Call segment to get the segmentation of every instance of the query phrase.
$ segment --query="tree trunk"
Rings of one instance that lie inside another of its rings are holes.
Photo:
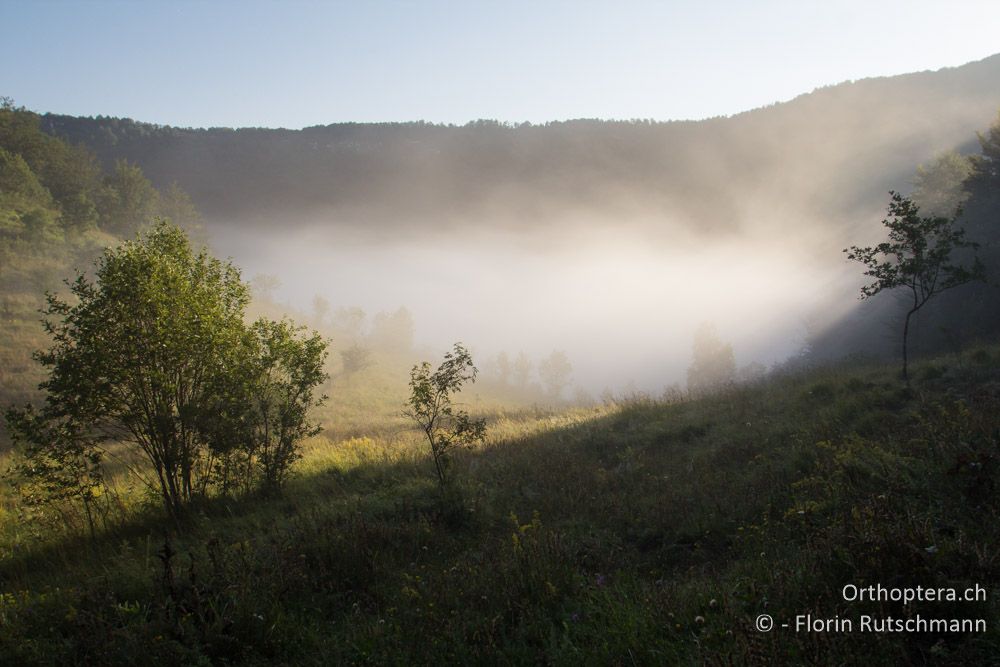
[[[903,356],[903,377],[905,385],[908,387],[910,386],[908,374],[908,333],[911,316],[916,312],[916,309],[911,309],[906,316],[904,324],[902,352]]]
[[[426,433],[431,445],[432,454],[440,486],[443,488],[445,485],[445,478],[444,473],[440,459],[441,454],[430,431],[426,431]]]

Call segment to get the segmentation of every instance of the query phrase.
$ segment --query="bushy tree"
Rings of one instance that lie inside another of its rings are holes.
[[[933,215],[946,216],[954,215],[962,206],[968,198],[969,194],[964,188],[964,184],[973,171],[973,160],[954,151],[939,154],[931,163],[919,166],[914,181],[914,191],[909,198],[922,210]]]
[[[341,307],[336,310],[331,319],[331,323],[336,333],[345,339],[356,342],[362,337],[366,316],[364,310],[359,307]]]
[[[20,155],[14,154],[0,147],[0,237],[15,238],[24,237],[33,241],[42,240],[58,240],[62,231],[58,224],[60,214],[49,192],[39,181],[36,175]]]
[[[249,282],[249,287],[255,300],[272,301],[275,299],[275,292],[282,286],[280,280],[277,276],[269,274],[256,274]]]
[[[512,372],[512,365],[509,357],[506,352],[501,351],[489,362],[487,372],[498,383],[505,386],[509,384]]]
[[[21,500],[29,508],[52,509],[66,527],[74,528],[74,504],[81,508],[91,535],[95,534],[95,506],[99,498],[104,495],[105,483],[102,464],[103,454],[97,439],[80,432],[80,425],[68,419],[47,419],[30,407],[23,410],[12,410],[8,412],[7,425],[14,440],[24,444],[23,457],[12,467],[14,485],[20,493]]]
[[[322,296],[316,293],[312,300],[312,311],[315,324],[318,328],[322,328],[330,311],[330,303]]]
[[[889,216],[881,222],[888,231],[888,241],[869,247],[852,246],[843,250],[849,259],[862,263],[867,268],[863,273],[874,281],[861,288],[861,299],[870,298],[883,291],[901,288],[909,292],[909,307],[904,318],[902,338],[903,378],[908,384],[908,341],[911,318],[935,296],[946,290],[983,278],[984,268],[977,256],[965,264],[955,263],[951,255],[959,249],[978,249],[978,244],[966,240],[964,230],[957,225],[958,214],[951,217],[939,216],[924,217],[914,202],[896,192],[890,192]]]
[[[100,188],[100,169],[93,155],[80,146],[72,146],[41,131],[38,115],[19,107],[15,107],[11,100],[0,97],[0,148],[19,158],[44,189],[47,197],[51,198],[59,212],[59,222],[64,229],[80,231],[94,226],[97,222],[95,199]],[[6,183],[0,192],[10,194]]]
[[[371,355],[371,350],[356,344],[340,352],[342,363],[343,374],[349,379],[353,375],[371,366],[373,362],[370,357]]]
[[[516,358],[512,367],[512,373],[515,386],[522,390],[527,389],[530,381],[534,366],[527,354],[521,351]]]
[[[485,420],[472,419],[466,411],[456,408],[453,402],[453,396],[458,393],[466,382],[475,382],[477,371],[468,352],[460,343],[456,343],[453,350],[445,355],[444,360],[435,371],[427,361],[412,367],[409,386],[411,392],[404,415],[413,420],[423,431],[430,445],[439,483],[442,489],[448,484],[449,453],[457,448],[471,446],[485,437]]]
[[[157,209],[160,216],[167,219],[184,230],[193,238],[199,238],[203,236],[202,217],[190,197],[176,182],[172,182],[168,188],[160,193],[157,202]]]
[[[708,392],[732,383],[735,379],[736,371],[735,360],[732,346],[720,339],[713,324],[707,322],[700,325],[696,331],[693,346],[693,361],[687,372],[687,383],[689,391],[696,393]]]
[[[966,183],[966,187],[973,196],[989,196],[993,198],[1000,198],[1000,113],[998,113],[997,118],[987,132],[978,135],[982,154],[971,157],[972,171],[969,179]]]
[[[98,201],[102,224],[111,232],[124,235],[130,234],[152,220],[159,208],[159,194],[137,165],[131,164],[125,160],[118,160],[115,165],[114,169],[104,180],[104,187]]]
[[[569,383],[569,379],[572,373],[572,367],[566,354],[561,351],[553,351],[550,355],[541,361],[538,366],[538,373],[550,397],[554,399],[559,399],[564,389]]]
[[[119,443],[138,450],[152,474],[142,479],[161,494],[167,512],[177,517],[186,502],[207,488],[216,456],[241,447],[250,459],[269,467],[267,461],[288,459],[287,449],[312,429],[303,416],[314,400],[312,390],[322,379],[321,363],[325,344],[315,337],[299,341],[286,323],[261,322],[248,328],[243,320],[250,293],[235,266],[193,250],[184,232],[162,221],[147,234],[108,251],[98,260],[93,280],[81,274],[69,284],[75,303],[48,294],[45,327],[54,340],[52,348],[36,356],[49,373],[40,387],[48,393],[42,410],[11,410],[7,416],[24,446],[29,474],[37,461],[64,460],[71,453],[75,460],[99,462],[107,443]],[[281,479],[265,470],[265,482]]]
[[[309,334],[287,320],[277,321],[260,318],[247,328],[240,346],[235,348],[229,372],[219,377],[212,401],[206,402],[207,413],[201,422],[213,464],[213,478],[224,490],[236,486],[244,493],[258,486],[267,492],[274,492],[282,486],[294,462],[300,458],[298,445],[305,438],[318,434],[321,428],[309,419],[310,408],[322,404],[326,397],[316,395],[316,389],[327,377],[324,367],[327,343],[318,333]]]

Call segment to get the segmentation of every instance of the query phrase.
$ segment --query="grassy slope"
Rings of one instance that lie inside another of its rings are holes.
[[[66,289],[63,280],[73,275],[75,269],[89,266],[102,248],[116,241],[115,237],[98,231],[91,231],[70,241],[38,242],[6,239],[0,240],[0,409],[39,400],[40,396],[37,385],[43,378],[42,368],[32,359],[32,353],[49,346],[51,342],[42,325],[40,310],[45,304],[45,292],[65,293]],[[3,422],[0,419],[0,453],[9,447]]]
[[[140,505],[95,542],[65,537],[34,540],[7,514],[0,605],[0,653],[22,665],[52,659],[113,663],[156,662],[417,663],[469,661],[619,664],[726,663],[986,663],[1000,652],[996,583],[1000,574],[997,482],[1000,421],[1000,350],[992,347],[920,364],[913,392],[900,388],[893,369],[875,366],[827,368],[680,404],[635,400],[618,406],[553,415],[538,410],[493,414],[491,442],[454,462],[460,488],[442,503],[421,443],[410,433],[392,428],[385,437],[310,441],[298,475],[282,499],[213,502],[199,509],[163,558],[165,526]],[[765,610],[784,623],[803,613],[854,619],[860,614],[987,618],[988,633],[979,635],[758,633],[752,620]],[[848,603],[839,592],[847,584],[987,586],[987,603]]]

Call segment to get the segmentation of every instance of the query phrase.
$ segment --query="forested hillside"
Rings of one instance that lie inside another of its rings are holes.
[[[984,263],[985,279],[958,287],[944,299],[931,302],[915,319],[918,334],[914,341],[917,352],[928,353],[960,350],[971,343],[995,340],[1000,333],[1000,212],[1000,114],[992,125],[978,135],[979,150],[966,155],[947,153],[940,155],[937,160],[917,170],[913,198],[926,215],[954,218],[974,247],[958,254],[967,261],[975,254]],[[848,317],[811,337],[809,351],[813,358],[827,360],[849,353],[896,355],[900,317],[911,306],[904,300],[889,297],[865,303]]]
[[[785,248],[786,254],[845,275],[834,251],[870,234],[891,190],[913,192],[918,203],[937,214],[950,215],[964,203],[963,225],[989,258],[998,239],[995,170],[998,130],[989,130],[1000,106],[1000,55],[961,67],[829,86],[784,103],[728,117],[695,122],[600,121],[592,120],[513,125],[481,120],[461,127],[422,123],[340,124],[293,130],[249,128],[182,129],[108,117],[82,118],[45,114],[40,126],[48,132],[88,146],[109,170],[122,158],[138,165],[162,189],[177,181],[206,215],[208,229],[325,229],[389,239],[462,237],[472,230],[503,233],[524,243],[541,245],[598,230],[637,231],[644,243],[681,250],[730,237],[753,254],[763,248]],[[896,355],[895,334],[899,305],[891,298],[881,298],[850,311],[851,293],[838,286],[817,283],[816,306],[805,316],[807,350],[813,359],[833,358],[850,353]],[[952,299],[931,305],[918,319],[914,345],[918,352],[941,351],[997,333],[996,275],[983,284],[966,286]],[[976,317],[954,318],[956,312],[976,313]],[[976,132],[986,132],[981,146]]]
[[[453,225],[466,229],[500,224],[531,229],[568,220],[618,219],[660,230],[734,231],[769,224],[795,230],[802,214],[820,214],[840,223],[882,201],[886,190],[907,183],[915,165],[929,160],[936,151],[973,145],[974,132],[987,126],[1000,106],[1000,55],[963,67],[841,84],[800,96],[794,100],[730,117],[694,122],[607,121],[587,120],[515,125],[480,120],[460,127],[421,123],[346,123],[292,130],[249,128],[182,129],[108,117],[84,118],[46,114],[41,125],[49,133],[88,145],[107,167],[124,158],[138,164],[158,188],[177,181],[209,220],[238,221],[243,225],[322,223],[330,225],[385,228],[395,232]]]
[[[30,355],[48,344],[39,313],[47,290],[59,291],[74,268],[88,265],[100,250],[131,234],[157,216],[167,217],[192,230],[200,219],[189,198],[175,183],[158,191],[137,166],[124,160],[116,161],[106,170],[89,150],[41,132],[39,116],[5,101],[0,108],[0,321],[0,405],[8,406],[36,396],[41,370]]]

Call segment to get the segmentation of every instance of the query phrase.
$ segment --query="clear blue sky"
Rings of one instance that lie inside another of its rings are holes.
[[[421,120],[460,123],[479,118],[537,122],[581,117],[679,119],[724,115],[791,98],[818,87],[851,79],[960,65],[1000,51],[1000,1],[735,1],[588,2],[459,0],[415,2],[360,0],[353,2],[205,2],[0,0],[0,93],[31,109],[83,115],[112,115],[181,126],[262,126],[295,128],[332,122]]]

